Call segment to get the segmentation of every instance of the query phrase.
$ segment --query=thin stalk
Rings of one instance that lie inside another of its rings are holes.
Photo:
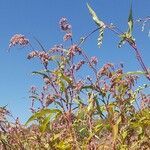
[[[130,39],[126,38],[125,41],[126,39],[126,43],[127,41],[129,45],[134,49],[136,56],[137,59],[144,72],[146,73],[146,77],[150,82],[150,74],[147,69],[147,67],[146,67],[142,58],[137,47],[135,43],[133,43]],[[118,33],[122,31],[119,30],[117,30],[119,29],[115,27],[115,28],[109,27],[111,26],[106,26],[107,28],[111,30],[111,31],[119,36],[120,36],[120,33]],[[116,30],[114,29],[118,29]]]
[[[126,43],[127,41],[129,45],[134,49],[136,56],[137,59],[144,72],[146,73],[146,77],[150,82],[150,74],[147,69],[147,67],[146,67],[142,58],[136,45],[135,43],[134,45],[134,43],[129,40],[131,39],[126,38],[125,41],[126,39]],[[107,25],[105,25],[105,27],[112,31],[112,32],[120,37],[121,34],[123,34],[123,32],[115,26]],[[87,36],[82,39],[81,40],[78,44],[78,46],[79,46],[84,43],[86,39],[92,35],[94,33],[100,29],[100,27],[97,28],[90,32]],[[83,53],[84,57],[88,60],[89,63],[89,61],[85,54]],[[95,73],[95,68],[94,68],[91,66],[93,69]],[[147,18],[148,21],[150,18],[148,17]],[[142,18],[140,21],[144,21]]]
[[[88,36],[83,37],[77,45],[78,46],[79,46],[84,43],[86,39],[92,35],[94,33],[100,29],[100,27],[99,27],[95,29],[88,34],[86,35]]]
[[[146,74],[147,79],[150,81],[150,75],[143,61],[138,49],[136,45],[137,44],[134,44],[128,41],[129,45],[133,48],[136,54],[136,57],[140,64],[143,70]]]

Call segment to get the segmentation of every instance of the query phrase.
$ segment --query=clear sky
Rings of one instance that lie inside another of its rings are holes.
[[[29,95],[28,91],[32,85],[39,85],[41,80],[38,77],[30,75],[32,71],[40,69],[40,65],[36,60],[30,61],[25,58],[30,50],[29,48],[21,49],[13,48],[10,53],[6,52],[10,37],[17,33],[19,33],[26,35],[37,49],[37,45],[33,39],[33,36],[37,37],[45,47],[49,49],[54,45],[63,43],[62,38],[63,34],[60,30],[58,23],[61,17],[67,17],[73,28],[73,36],[74,41],[78,41],[81,37],[96,27],[91,18],[88,12],[86,5],[87,1],[91,5],[104,22],[109,23],[113,23],[119,27],[123,31],[127,29],[127,21],[130,4],[130,0],[59,0],[0,0],[0,71],[0,106],[7,105],[15,117],[19,116],[22,121],[26,121],[30,114],[29,110],[30,104]],[[101,65],[107,62],[112,62],[116,65],[123,61],[126,71],[131,71],[140,70],[140,67],[131,48],[127,44],[120,49],[116,48],[119,40],[113,33],[106,31],[102,47],[99,49],[97,46],[97,39],[98,33],[95,33],[91,38],[87,40],[83,47],[90,56],[98,56]],[[141,26],[136,26],[134,34],[137,42],[142,54],[145,64],[150,67],[150,38],[148,38],[148,28],[150,29],[150,26],[145,28],[145,32],[141,32]],[[150,0],[133,0],[133,12],[134,18],[150,16]]]

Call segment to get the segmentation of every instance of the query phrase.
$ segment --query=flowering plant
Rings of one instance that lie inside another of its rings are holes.
[[[41,76],[43,83],[42,91],[38,91],[38,88],[33,86],[30,91],[31,105],[31,110],[33,114],[28,120],[25,125],[21,125],[18,119],[13,123],[8,122],[5,116],[9,114],[5,107],[0,108],[0,127],[1,131],[0,136],[0,149],[51,149],[55,150],[86,149],[92,150],[101,149],[99,150],[107,149],[125,149],[148,149],[149,147],[150,117],[149,113],[150,99],[150,94],[144,94],[143,90],[150,87],[150,85],[146,84],[136,89],[136,82],[140,77],[137,75],[143,74],[149,81],[149,72],[145,66],[137,48],[135,41],[132,35],[133,24],[132,9],[130,10],[128,22],[129,29],[126,33],[119,34],[116,27],[112,25],[107,25],[99,19],[93,9],[88,5],[87,5],[91,15],[98,28],[90,33],[77,44],[73,43],[72,28],[66,18],[62,18],[59,23],[61,30],[65,31],[64,41],[71,40],[71,45],[66,48],[62,45],[57,45],[46,51],[38,40],[37,41],[41,47],[40,51],[34,50],[27,55],[28,60],[35,58],[39,59],[43,67],[40,71],[34,71],[33,74]],[[129,72],[125,73],[123,70],[123,64],[118,67],[109,62],[100,68],[98,65],[98,58],[95,56],[89,57],[81,47],[83,42],[95,32],[99,31],[98,43],[99,47],[102,43],[103,36],[106,29],[108,29],[120,35],[121,39],[120,46],[125,42],[128,42],[138,55],[137,58],[144,72]],[[14,46],[17,44],[24,46],[28,45],[32,46],[29,40],[25,36],[16,34],[10,41],[10,47]],[[84,68],[88,68],[88,74],[86,75],[81,73],[84,72]],[[35,103],[39,103],[38,108],[36,107]],[[28,126],[31,122],[32,124]]]

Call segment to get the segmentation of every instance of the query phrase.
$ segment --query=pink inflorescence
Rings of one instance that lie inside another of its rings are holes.
[[[69,53],[68,54],[69,58],[71,58],[76,55],[76,53],[82,54],[81,53],[81,48],[80,48],[76,45],[75,44],[73,45],[69,48]]]
[[[143,109],[145,108],[149,108],[150,106],[150,94],[148,95],[142,94],[141,107]]]
[[[98,72],[98,76],[106,76],[111,77],[111,73],[110,69],[112,69],[114,65],[112,63],[108,63],[104,65]]]
[[[35,57],[39,57],[42,62],[42,63],[47,65],[49,60],[51,59],[51,55],[50,57],[49,54],[47,52],[43,51],[33,51],[29,53],[27,57],[29,59],[31,59]]]
[[[66,33],[63,38],[64,41],[66,41],[70,39],[71,37],[72,39],[72,33],[70,32],[71,33]]]
[[[90,62],[92,65],[96,65],[98,62],[98,60],[96,56],[92,56],[94,57],[91,57]]]
[[[59,22],[60,26],[60,28],[64,31],[70,31],[71,30],[71,26],[68,22],[66,18],[61,18]]]
[[[10,47],[14,46],[18,44],[22,46],[24,46],[28,44],[29,42],[29,41],[24,35],[18,34],[16,34],[11,38],[9,46]]]
[[[84,84],[84,81],[80,80],[76,83],[75,88],[76,89],[74,90],[79,91],[83,88]]]
[[[82,60],[80,61],[79,62],[75,67],[75,70],[78,71],[85,62],[84,60]]]
[[[66,33],[63,38],[64,41],[66,41],[72,38],[72,35],[71,26],[68,22],[66,18],[64,18],[64,17],[60,19],[59,23],[61,30],[65,31]]]

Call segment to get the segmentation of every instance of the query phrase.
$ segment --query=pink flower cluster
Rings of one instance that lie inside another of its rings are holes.
[[[71,58],[77,53],[81,54],[81,49],[75,44],[71,46],[69,50],[68,56],[70,57],[68,58]]]
[[[64,31],[66,31],[71,30],[71,26],[68,22],[66,18],[62,17],[64,18],[61,18],[59,22],[60,28]]]
[[[66,18],[61,18],[59,22],[60,26],[61,29],[66,32],[66,33],[63,38],[65,42],[67,40],[68,40],[72,38],[71,26],[68,22]]]
[[[72,33],[70,32],[68,33],[66,33],[63,38],[64,41],[66,41],[72,38]]]
[[[75,70],[78,71],[85,62],[86,61],[82,60],[75,66]]]
[[[47,52],[43,51],[31,51],[33,52],[29,53],[28,57],[26,58],[31,59],[35,57],[39,57],[42,62],[42,63],[47,65],[49,60],[51,59],[51,58]]]
[[[51,95],[50,94],[46,96],[45,103],[46,107],[48,107],[51,103],[55,101],[55,98]]]
[[[148,95],[142,94],[141,107],[143,109],[148,107],[149,109],[150,105],[150,94]]]
[[[18,34],[16,34],[11,38],[9,46],[10,47],[14,46],[18,44],[24,46],[28,44],[29,42],[29,41],[24,35]]]
[[[80,80],[80,81],[77,82],[75,86],[75,90],[78,91],[80,91],[84,85],[84,82]]]
[[[63,52],[63,45],[59,44],[61,45],[54,45],[54,47],[50,49],[50,53],[52,53]]]
[[[109,70],[112,69],[114,65],[112,63],[108,63],[104,65],[98,72],[98,76],[106,76],[111,77],[112,75],[111,71]]]
[[[92,65],[96,65],[98,62],[98,60],[96,56],[92,56],[94,57],[91,57],[90,62]]]

